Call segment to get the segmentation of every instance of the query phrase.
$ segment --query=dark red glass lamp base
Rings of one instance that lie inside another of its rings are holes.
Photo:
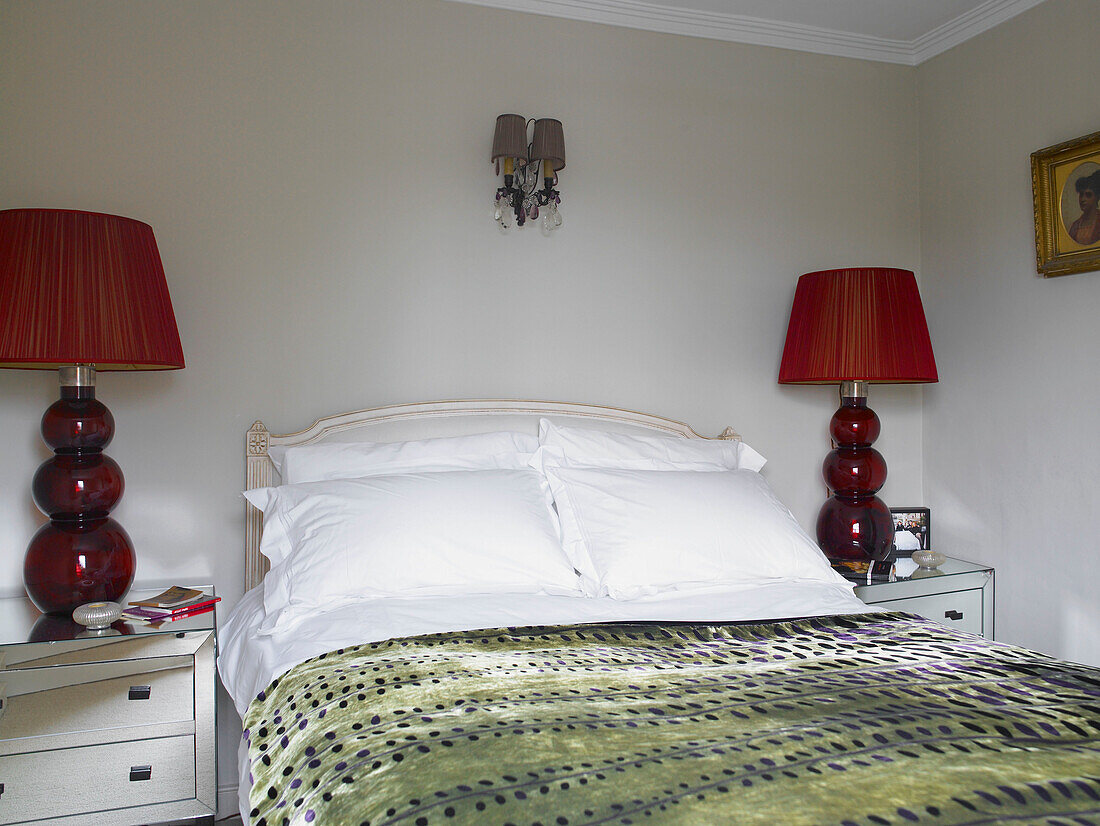
[[[80,524],[48,523],[42,526],[31,539],[24,561],[24,584],[31,599],[40,610],[47,613],[69,613],[77,606],[94,601],[117,601],[124,595],[133,580],[136,560],[130,539],[120,524],[109,516]]]
[[[826,501],[818,516],[817,533],[819,543],[828,558],[842,560],[881,560],[889,556],[893,540],[893,526],[892,517],[886,504],[876,496],[862,499],[846,500],[835,496]]]
[[[56,453],[37,470],[33,484],[34,503],[51,519],[33,535],[24,559],[24,582],[27,593],[36,606],[45,613],[69,613],[76,607],[89,601],[118,601],[128,589],[134,577],[136,559],[130,539],[123,528],[108,515],[121,498],[125,482],[119,465],[101,452],[113,436],[114,422],[109,410],[94,398],[94,386],[61,387],[61,398],[44,413],[41,429],[44,440]]]
[[[824,504],[818,516],[817,527],[818,544],[828,558],[839,560],[881,560],[888,557],[893,545],[894,531],[892,517],[886,504],[875,495],[886,481],[887,467],[881,454],[871,446],[880,433],[880,423],[876,414],[867,406],[865,397],[845,397],[830,422],[830,433],[836,446],[828,455],[823,464],[823,478],[833,494]]]

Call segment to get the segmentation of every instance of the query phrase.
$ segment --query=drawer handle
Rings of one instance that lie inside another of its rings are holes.
[[[143,781],[151,779],[151,766],[146,766],[134,766],[130,768],[129,781]]]
[[[964,615],[963,613],[955,610],[949,610],[944,613],[945,618],[953,620],[959,620],[963,619]]]
[[[151,690],[150,686],[140,686],[130,686],[128,694],[128,699],[132,701],[135,700],[147,700],[150,698]]]

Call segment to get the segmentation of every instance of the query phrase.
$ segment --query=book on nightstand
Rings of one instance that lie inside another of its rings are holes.
[[[145,600],[132,601],[122,612],[121,618],[150,625],[155,625],[197,615],[213,610],[214,606],[221,598],[207,594],[199,589],[191,589],[174,586],[161,594]]]
[[[220,601],[220,597],[212,597],[195,605],[171,611],[165,611],[143,606],[130,606],[121,613],[121,618],[127,620],[155,626],[164,623],[199,615],[213,610],[216,602]]]
[[[866,585],[883,582],[891,582],[896,581],[894,559],[890,558],[884,560],[830,560],[833,569],[850,581],[862,585]]]
[[[200,589],[188,588],[181,586],[172,586],[163,592],[147,599],[129,602],[130,605],[143,606],[164,610],[180,608],[197,603],[207,595]]]

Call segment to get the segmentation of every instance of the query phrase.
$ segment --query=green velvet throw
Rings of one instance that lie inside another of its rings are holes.
[[[297,665],[253,700],[245,719],[252,777],[252,823],[335,826],[455,824],[860,824],[1100,824],[1100,671],[962,633],[905,614],[867,614],[744,625],[615,623],[457,632],[396,639],[338,650]]]

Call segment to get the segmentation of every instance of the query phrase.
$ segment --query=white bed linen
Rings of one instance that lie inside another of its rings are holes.
[[[628,601],[600,598],[521,594],[497,594],[415,598],[370,598],[309,616],[285,633],[257,633],[264,616],[262,586],[246,593],[219,628],[218,671],[242,718],[250,701],[275,678],[304,660],[341,647],[397,637],[483,628],[628,620],[719,622],[867,612],[872,609],[853,595],[851,585],[800,580],[779,580],[763,584],[669,592]]]

